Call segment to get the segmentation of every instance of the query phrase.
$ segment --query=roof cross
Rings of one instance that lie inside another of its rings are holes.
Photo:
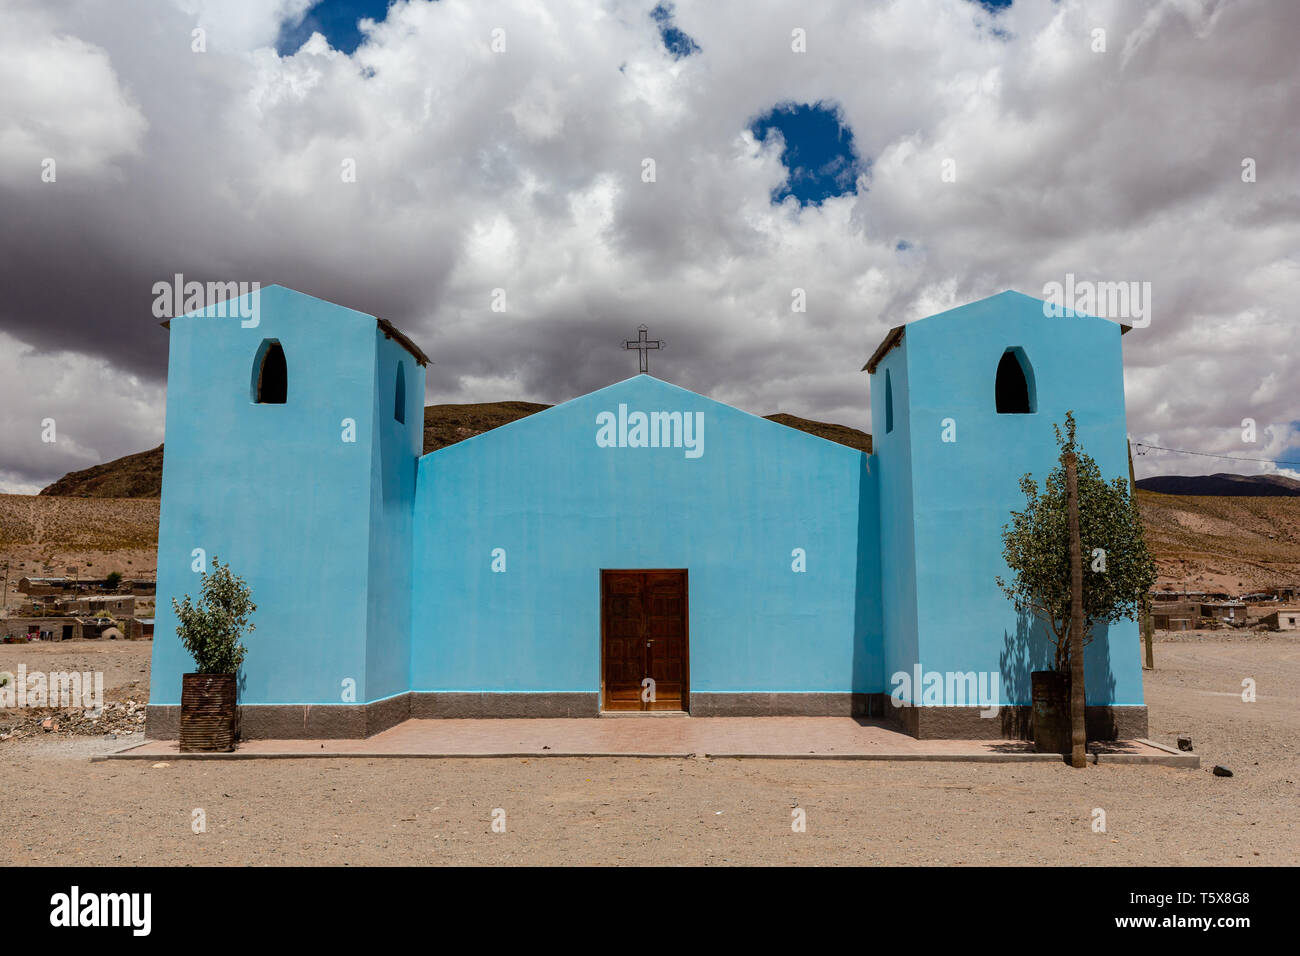
[[[646,325],[639,325],[638,330],[638,339],[626,341],[624,346],[626,350],[639,350],[639,371],[642,375],[648,372],[648,351],[664,348],[664,343],[659,340],[648,340],[647,335],[648,331]]]

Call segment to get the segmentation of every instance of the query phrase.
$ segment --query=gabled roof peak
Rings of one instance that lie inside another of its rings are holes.
[[[1041,299],[1013,290],[1005,290],[993,295],[912,320],[905,324],[892,327],[873,353],[861,370],[873,374],[886,354],[901,343],[904,337],[906,325],[939,319],[1000,301],[1022,305],[1033,303],[1035,308],[1040,308],[1047,304]],[[1121,334],[1127,333],[1131,326],[1120,323]]]
[[[428,356],[406,335],[394,326],[390,321],[371,314],[354,310],[349,307],[276,283],[265,285],[258,284],[251,294],[274,291],[312,300],[354,313],[358,316],[368,316],[376,321],[379,329],[386,337],[394,340],[404,349],[422,366],[427,366],[429,362]],[[220,303],[209,303],[201,310],[191,310],[184,315],[195,315],[223,306],[233,299],[227,299]],[[170,329],[171,318],[160,323],[165,329]],[[214,283],[214,285],[226,285],[223,283]]]

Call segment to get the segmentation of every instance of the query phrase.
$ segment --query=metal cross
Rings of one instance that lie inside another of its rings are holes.
[[[639,372],[645,374],[648,370],[648,350],[656,350],[664,347],[664,343],[659,340],[648,340],[647,335],[648,331],[646,325],[639,325],[638,330],[638,340],[625,341],[625,349],[630,350],[634,349],[639,351]]]

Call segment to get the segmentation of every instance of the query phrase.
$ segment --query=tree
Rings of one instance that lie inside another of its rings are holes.
[[[255,629],[248,619],[257,608],[251,600],[251,593],[243,579],[233,575],[228,565],[220,565],[215,554],[212,560],[213,570],[201,574],[201,597],[194,603],[187,594],[179,605],[173,597],[172,606],[178,620],[177,633],[188,652],[193,656],[199,674],[235,674],[248,651],[240,641],[241,634]]]
[[[112,591],[116,591],[120,586],[123,576],[120,571],[112,571],[107,574],[105,579],[106,589]]]
[[[1105,482],[1095,461],[1077,446],[1074,414],[1067,411],[1064,429],[1053,425],[1062,457],[1047,476],[1041,493],[1029,473],[1020,478],[1020,487],[1026,497],[1026,510],[1011,514],[1011,522],[1003,528],[1004,558],[1013,575],[1010,581],[997,577],[997,584],[1020,611],[1031,613],[1048,627],[1055,647],[1053,669],[1068,676],[1071,671],[1070,637],[1071,599],[1070,539],[1066,483],[1066,455],[1076,455],[1080,538],[1084,568],[1082,593],[1084,646],[1091,642],[1091,631],[1096,624],[1139,619],[1145,597],[1157,578],[1155,566],[1145,545],[1139,512],[1124,477]]]

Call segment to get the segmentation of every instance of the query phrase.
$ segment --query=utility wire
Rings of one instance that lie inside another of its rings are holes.
[[[1300,461],[1289,461],[1280,459],[1264,458],[1257,458],[1238,456],[1231,456],[1168,448],[1163,446],[1158,446],[1140,442],[1134,442],[1135,447],[1153,449],[1182,454],[1238,461],[1264,462],[1282,465],[1300,465]]]

